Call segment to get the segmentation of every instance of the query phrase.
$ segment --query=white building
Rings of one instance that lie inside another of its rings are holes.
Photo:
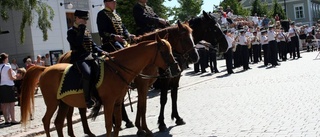
[[[51,23],[53,29],[48,31],[48,40],[43,42],[43,36],[41,30],[37,26],[37,17],[34,17],[34,23],[30,26],[26,26],[25,31],[25,41],[22,45],[20,42],[20,25],[22,18],[21,12],[15,11],[9,11],[9,17],[8,21],[0,20],[0,24],[1,30],[7,30],[11,33],[0,35],[0,53],[4,52],[9,54],[9,60],[16,58],[20,67],[23,67],[24,65],[22,61],[26,56],[31,56],[33,60],[38,54],[43,56],[50,51],[62,50],[64,53],[70,50],[69,44],[67,40],[67,33],[68,27],[72,26],[74,19],[73,13],[76,9],[89,11],[89,18],[87,26],[89,30],[93,33],[94,39],[95,41],[99,42],[97,31],[96,19],[97,13],[103,8],[103,0],[64,0],[59,1],[53,0],[41,0],[52,7],[55,15],[53,20]],[[72,3],[72,8],[70,8],[70,4],[67,3]]]

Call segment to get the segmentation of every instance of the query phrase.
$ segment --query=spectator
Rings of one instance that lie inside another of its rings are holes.
[[[17,71],[16,80],[14,80],[14,84],[17,92],[18,94],[18,99],[17,97],[18,103],[17,105],[20,106],[20,100],[21,86],[23,79],[24,76],[26,72],[26,69],[24,68],[18,68]]]
[[[259,18],[257,15],[257,14],[256,12],[252,18],[252,22],[253,21],[255,26],[259,25],[258,24]]]
[[[266,29],[268,28],[270,20],[268,19],[266,15],[264,15],[264,17],[262,21],[262,27]]]
[[[280,18],[277,13],[274,18],[276,22],[277,21],[280,21]]]
[[[13,71],[17,72],[17,70],[19,67],[17,64],[17,62],[15,58],[13,58],[11,62],[11,67]]]
[[[41,55],[38,55],[36,60],[34,62],[35,65],[40,66],[45,66],[45,64],[43,60],[41,60]]]
[[[225,9],[225,11],[227,14],[232,10],[228,4],[226,11]]]
[[[27,70],[31,67],[36,65],[34,63],[33,65],[31,58],[27,58],[26,60],[25,67],[26,65],[26,70]]]
[[[46,67],[50,66],[51,64],[50,57],[48,53],[46,54],[45,55],[44,63]]]
[[[20,123],[15,120],[15,115],[14,104],[16,100],[15,95],[15,93],[13,89],[14,84],[13,80],[17,79],[16,78],[16,75],[14,71],[12,69],[10,64],[8,64],[8,54],[4,53],[1,53],[0,56],[0,61],[1,63],[0,68],[1,66],[0,72],[1,76],[0,87],[0,97],[1,109],[2,109],[5,120],[5,125],[8,126],[18,124]]]

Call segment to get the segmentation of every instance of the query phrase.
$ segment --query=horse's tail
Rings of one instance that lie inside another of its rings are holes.
[[[26,126],[27,120],[29,120],[31,114],[33,109],[34,109],[34,96],[35,88],[38,82],[40,74],[42,74],[42,73],[46,67],[40,66],[34,66],[30,68],[29,68],[24,76],[21,87],[21,105],[20,110],[21,108],[21,122],[23,126]]]
[[[93,120],[97,119],[96,118],[99,114],[99,112],[101,108],[101,99],[98,99],[97,104],[98,105],[96,105],[92,108],[91,112],[90,116],[91,115]]]

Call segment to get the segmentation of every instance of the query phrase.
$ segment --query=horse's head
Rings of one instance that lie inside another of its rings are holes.
[[[158,50],[156,54],[157,54],[155,59],[155,63],[160,63],[156,65],[160,66],[163,70],[164,69],[166,73],[163,75],[166,77],[176,77],[174,76],[180,75],[181,70],[173,56],[171,47],[170,43],[166,40],[165,39],[161,39],[158,35],[156,35],[157,47]],[[161,54],[160,55],[160,56],[157,55]]]
[[[201,16],[190,20],[189,23],[191,27],[193,30],[193,36],[196,43],[202,40],[204,40],[210,43],[212,44],[210,45],[217,46],[215,45],[219,44],[219,52],[223,52],[226,51],[228,45],[224,35],[221,29],[214,16],[209,13],[203,11],[203,15]]]
[[[192,30],[187,23],[183,24],[178,20],[177,26],[178,28],[175,34],[174,35],[170,34],[169,35],[169,40],[172,46],[174,53],[177,54],[178,58],[180,56],[181,58],[189,63],[196,63],[199,59],[199,55],[195,47],[192,35]]]

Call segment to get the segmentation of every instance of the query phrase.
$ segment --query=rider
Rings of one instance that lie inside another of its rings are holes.
[[[116,0],[104,0],[105,9],[104,9],[100,11],[99,12],[97,16],[97,23],[99,34],[102,39],[102,49],[106,51],[111,52],[121,49],[129,45],[127,41],[131,38],[135,37],[135,35],[130,34],[126,28],[123,24],[120,16],[115,12],[116,6]],[[128,117],[123,103],[122,106],[122,120],[126,122],[126,127],[129,128],[134,127],[133,123],[130,121]]]
[[[133,14],[135,22],[137,29],[136,31],[136,35],[142,35],[145,33],[154,31],[155,29],[162,28],[169,25],[168,21],[164,20],[166,19],[161,18],[155,13],[151,7],[147,5],[148,0],[136,0],[138,1],[133,8]]]
[[[93,74],[98,67],[98,66],[95,61],[96,55],[97,57],[96,53],[107,55],[108,53],[99,48],[92,40],[91,34],[90,33],[88,29],[86,29],[87,20],[89,19],[88,15],[88,11],[86,11],[76,10],[74,14],[75,17],[75,21],[73,26],[68,30],[67,35],[67,39],[70,44],[70,49],[72,50],[70,63],[71,63],[75,65],[79,68],[81,72],[83,77],[82,79],[82,83],[86,104],[88,108],[90,108],[94,105],[94,101],[91,98],[90,94],[93,90],[97,90],[95,88],[95,82],[93,82],[95,79],[95,74]]]
[[[116,0],[104,0],[105,9],[104,9],[100,11],[99,12],[97,16],[97,24],[100,37],[101,35],[103,46],[102,44],[102,49],[109,52],[112,52],[125,47],[130,43],[126,41],[131,39],[129,38],[135,37],[134,35],[130,34],[126,28],[123,24],[120,16],[115,12],[116,6]]]

